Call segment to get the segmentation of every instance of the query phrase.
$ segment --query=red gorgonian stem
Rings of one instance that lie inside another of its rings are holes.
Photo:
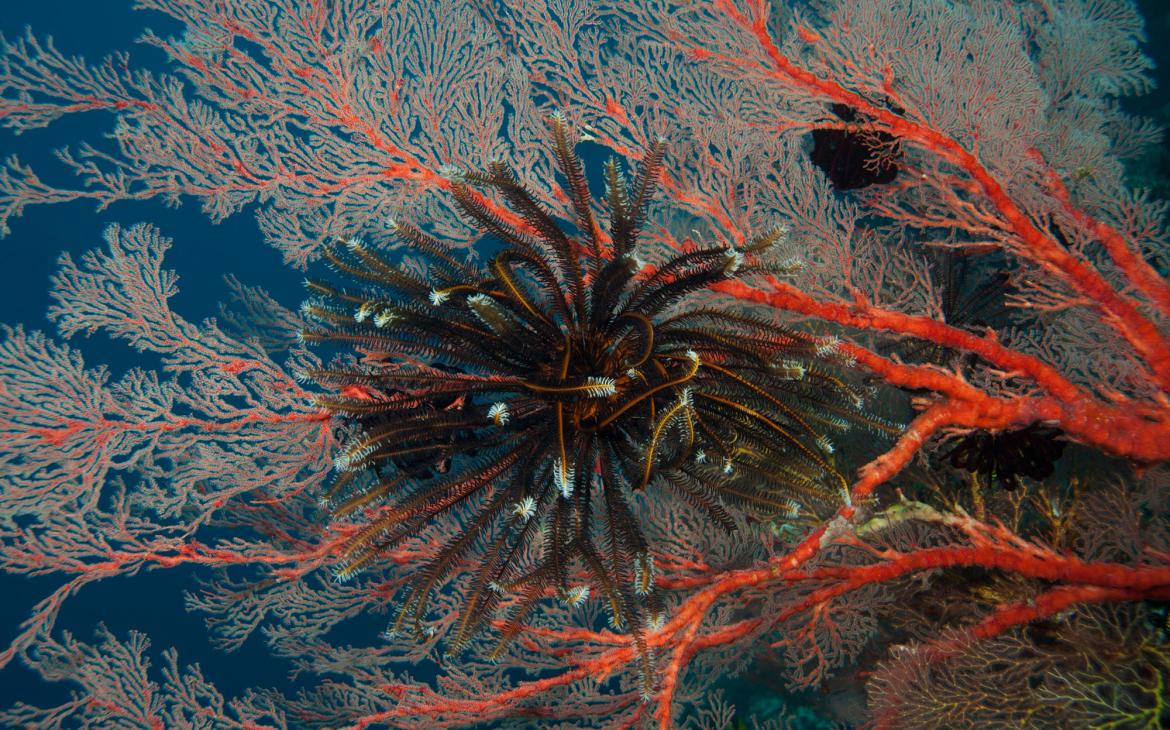
[[[916,317],[873,306],[858,292],[852,304],[820,300],[773,278],[766,291],[738,282],[723,282],[714,288],[737,297],[858,329],[907,335],[978,355],[1004,372],[1026,375],[1045,392],[1039,396],[994,396],[968,384],[960,375],[926,367],[901,364],[849,343],[842,351],[895,386],[929,389],[947,398],[918,418],[893,448],[865,468],[855,496],[863,496],[903,468],[932,435],[947,427],[999,429],[1023,426],[1040,421],[1054,422],[1072,438],[1115,455],[1150,464],[1170,459],[1170,401],[1164,397],[1156,403],[1106,402],[1073,383],[1041,360],[1004,346],[990,336],[977,336],[928,317]],[[1128,295],[1115,290],[1097,270],[1033,223],[992,172],[958,142],[937,130],[905,118],[828,79],[818,77],[782,53],[767,28],[767,12],[761,5],[751,18],[727,0],[716,0],[715,6],[754,38],[771,66],[690,46],[691,58],[751,70],[786,85],[850,107],[873,122],[874,128],[924,149],[969,175],[975,186],[1000,217],[1000,227],[1018,242],[1011,251],[1036,264],[1080,294],[1101,313],[1103,321],[1130,344],[1163,394],[1170,392],[1170,341]],[[1101,240],[1113,261],[1132,286],[1151,298],[1163,315],[1170,314],[1170,288],[1117,231],[1076,208],[1060,180],[1049,171],[1047,184],[1068,212]],[[824,42],[818,35],[808,30],[800,36],[808,43]]]

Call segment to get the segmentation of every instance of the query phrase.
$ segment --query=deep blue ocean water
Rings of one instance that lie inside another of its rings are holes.
[[[303,297],[302,274],[285,267],[277,250],[264,244],[250,210],[214,226],[193,200],[174,210],[157,201],[118,203],[99,213],[88,200],[69,204],[28,208],[23,216],[12,221],[12,235],[0,241],[0,322],[53,333],[55,328],[47,319],[49,278],[62,251],[79,254],[104,245],[101,235],[107,223],[151,222],[174,241],[164,265],[178,272],[180,293],[171,300],[173,309],[192,322],[217,314],[217,304],[229,295],[222,276],[231,273],[247,284],[263,286],[287,306],[295,307]],[[181,664],[199,662],[209,679],[230,698],[253,686],[289,686],[286,664],[273,659],[257,636],[232,656],[213,649],[206,640],[202,617],[183,610],[183,591],[194,586],[192,569],[153,571],[130,579],[104,581],[87,587],[63,609],[56,631],[70,630],[81,640],[92,643],[94,627],[103,622],[122,641],[132,629],[146,632],[154,641],[150,654],[157,669],[162,649],[177,647]],[[130,0],[43,0],[37,3],[3,3],[0,9],[0,29],[8,39],[21,36],[30,25],[39,39],[50,34],[61,50],[95,61],[114,51],[130,50],[132,65],[162,72],[166,62],[158,50],[134,43],[146,26],[165,36],[181,32],[169,17],[132,9]],[[53,150],[85,140],[100,146],[112,128],[113,116],[99,112],[66,118],[48,128],[17,135],[0,129],[0,157],[16,154],[48,180],[68,185],[73,182],[53,157]],[[58,578],[27,579],[0,574],[0,640],[6,647],[33,607],[62,581]],[[42,707],[66,700],[70,686],[46,684],[15,661],[0,674],[0,707],[10,707],[17,699]],[[74,338],[69,344],[84,351],[87,366],[107,365],[115,375],[130,366],[153,366],[149,357],[100,335]],[[370,628],[376,634],[385,622],[379,617]]]
[[[285,305],[294,306],[302,299],[301,274],[286,267],[276,251],[264,244],[249,211],[214,226],[191,200],[179,209],[168,209],[158,201],[119,203],[99,213],[88,200],[64,205],[31,208],[11,222],[12,234],[0,242],[0,322],[53,332],[53,325],[46,319],[48,280],[62,251],[80,253],[102,245],[101,232],[108,223],[152,222],[175,241],[165,264],[180,274],[180,294],[171,301],[174,309],[191,321],[212,315],[228,291],[221,277],[230,272],[246,284],[263,286]],[[183,590],[192,587],[192,570],[165,570],[88,586],[66,605],[55,631],[71,630],[83,641],[92,641],[94,625],[102,621],[122,640],[131,629],[145,631],[154,642],[151,654],[156,664],[163,648],[177,647],[181,664],[199,662],[206,676],[230,698],[252,686],[290,687],[286,677],[287,665],[270,657],[259,637],[252,637],[241,651],[229,656],[212,648],[206,641],[201,617],[183,610]],[[60,50],[96,61],[112,51],[130,49],[134,67],[162,70],[166,67],[160,51],[133,44],[145,26],[164,36],[181,31],[169,18],[132,9],[130,0],[40,0],[35,3],[10,0],[0,7],[0,29],[9,39],[21,35],[29,24],[40,38],[52,34]],[[99,112],[67,118],[48,128],[19,135],[0,129],[0,156],[15,154],[50,180],[68,184],[75,182],[52,157],[52,150],[86,140],[96,143],[112,128],[113,116]],[[27,579],[0,574],[0,641],[6,646],[34,604],[59,584],[59,578]],[[19,700],[42,706],[63,702],[70,687],[46,684],[15,662],[0,674],[0,708]],[[133,365],[151,364],[128,346],[99,337],[88,340],[76,337],[71,344],[85,351],[87,363],[108,365],[115,373]],[[1145,6],[1152,41],[1146,50],[1157,59],[1161,79],[1170,65],[1170,2],[1147,0]],[[1137,103],[1148,114],[1165,108],[1169,84],[1160,80],[1156,94]],[[377,632],[381,618],[370,625]]]

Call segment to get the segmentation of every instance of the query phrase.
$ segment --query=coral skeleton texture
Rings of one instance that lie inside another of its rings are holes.
[[[166,73],[140,70],[129,53],[94,62],[71,56],[38,34],[0,40],[0,124],[17,134],[95,110],[113,118],[108,138],[57,152],[74,185],[53,183],[13,154],[0,173],[0,231],[19,230],[26,207],[75,201],[195,203],[215,222],[252,210],[263,243],[310,277],[348,265],[335,248],[386,256],[413,283],[456,261],[480,272],[498,262],[473,225],[525,242],[542,220],[563,222],[600,276],[615,239],[590,197],[621,201],[625,170],[652,169],[658,185],[627,270],[642,284],[681,260],[720,255],[688,306],[720,306],[744,322],[739,337],[791,337],[799,352],[770,364],[775,380],[836,383],[808,421],[826,424],[815,440],[759,438],[760,408],[723,404],[742,430],[743,463],[761,466],[761,449],[817,452],[818,474],[843,474],[840,494],[766,515],[724,509],[718,492],[664,489],[650,448],[644,482],[615,490],[645,533],[637,564],[599,572],[580,552],[526,599],[496,584],[483,631],[467,637],[459,618],[486,591],[444,545],[470,534],[485,543],[519,524],[550,532],[538,495],[490,507],[491,489],[462,494],[458,507],[361,553],[364,572],[346,570],[365,521],[333,520],[335,467],[363,461],[357,419],[330,405],[406,398],[428,362],[409,347],[308,348],[316,321],[335,315],[311,300],[301,313],[247,282],[228,280],[237,300],[215,319],[187,320],[171,307],[178,279],[163,261],[173,242],[152,224],[109,225],[102,244],[77,259],[64,254],[51,284],[53,335],[8,325],[0,337],[0,569],[50,586],[0,655],[73,692],[63,705],[0,709],[0,724],[25,727],[437,728],[490,723],[552,727],[727,727],[742,716],[712,683],[742,674],[778,693],[822,687],[816,710],[840,723],[889,727],[1086,726],[1159,727],[1169,723],[1166,611],[1170,590],[1170,250],[1166,204],[1136,184],[1125,166],[1160,143],[1160,128],[1123,110],[1122,99],[1153,88],[1142,19],[1128,0],[774,0],[137,0],[146,18],[164,14],[182,35],[141,37],[169,61]],[[116,636],[95,617],[93,645],[56,626],[61,608],[95,582],[182,567],[200,575],[185,599],[220,650],[262,640],[305,687],[292,695],[259,687],[230,700],[170,649],[153,668],[145,635]],[[614,450],[654,447],[695,473],[735,472],[719,433],[696,439],[691,389],[678,391],[668,417],[651,398],[648,423],[631,424]],[[77,336],[100,335],[141,352],[144,365],[116,376],[83,358]],[[409,604],[419,581],[437,589],[412,611],[412,631],[348,638],[355,621]],[[344,290],[346,333],[394,327],[394,311]],[[436,286],[421,307],[500,307],[498,266],[471,298]],[[573,472],[564,456],[553,479],[566,501],[588,502],[602,458]],[[549,121],[585,161],[615,157],[608,185],[576,177],[549,132]],[[375,363],[416,375],[377,388],[312,375]],[[616,372],[571,386],[601,403],[652,375]],[[512,184],[467,185],[507,166],[545,216],[518,214]],[[515,402],[474,403],[498,428],[526,422]],[[605,597],[621,595],[637,627],[616,621]],[[806,419],[748,381],[739,391]],[[661,372],[698,372],[666,349]],[[380,492],[349,496],[374,518]],[[427,241],[429,259],[402,242],[404,229]],[[764,238],[774,244],[769,266],[750,255]],[[458,460],[425,466],[440,476],[468,468]],[[862,160],[825,162],[830,143]],[[593,404],[578,407],[578,425],[597,417]],[[472,402],[430,402],[457,415]],[[515,465],[484,466],[484,483]]]

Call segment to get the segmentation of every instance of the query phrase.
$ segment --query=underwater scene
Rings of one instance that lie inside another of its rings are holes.
[[[43,0],[0,7],[0,728],[246,729],[468,728],[798,730],[838,728],[1170,728],[1170,2],[1144,0]]]

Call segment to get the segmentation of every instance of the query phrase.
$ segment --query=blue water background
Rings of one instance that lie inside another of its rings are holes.
[[[179,209],[168,208],[159,201],[117,203],[98,213],[90,200],[52,206],[33,206],[11,222],[12,233],[0,242],[0,322],[55,333],[55,326],[47,320],[49,278],[62,251],[75,255],[104,246],[102,232],[109,223],[151,222],[174,241],[164,264],[179,273],[179,294],[170,301],[174,311],[194,322],[217,313],[217,303],[229,299],[223,275],[233,274],[246,284],[263,286],[281,302],[294,308],[304,296],[300,274],[284,265],[278,252],[263,242],[250,209],[215,226],[200,210],[198,202],[188,198]],[[198,662],[209,680],[231,698],[254,686],[278,686],[288,691],[287,663],[272,658],[256,634],[234,655],[218,651],[207,642],[201,615],[184,611],[183,590],[195,588],[195,574],[210,577],[207,570],[175,569],[146,572],[132,578],[116,578],[87,586],[64,606],[54,634],[68,628],[78,639],[92,644],[95,625],[102,622],[123,642],[132,629],[147,633],[154,641],[148,655],[157,671],[163,648],[177,647],[181,665]],[[20,37],[29,25],[40,40],[50,34],[62,52],[96,62],[112,52],[130,50],[132,67],[161,72],[168,69],[161,51],[134,43],[147,26],[163,37],[182,34],[178,24],[159,13],[132,10],[130,0],[41,0],[37,3],[5,2],[0,10],[0,29],[9,40]],[[114,142],[103,137],[113,129],[114,117],[101,111],[66,117],[50,127],[17,135],[0,129],[0,157],[16,154],[47,181],[75,189],[77,182],[53,156],[53,150],[87,141],[100,148],[116,150]],[[35,604],[63,582],[61,576],[32,579],[0,574],[0,642],[6,647]],[[45,683],[16,660],[0,674],[0,707],[8,707],[18,700],[42,707],[64,702],[73,686]],[[129,367],[157,367],[157,357],[137,352],[124,343],[101,336],[76,337],[68,342],[84,353],[87,367],[107,365],[115,377]],[[374,618],[369,627],[371,637],[383,627],[385,618]]]

